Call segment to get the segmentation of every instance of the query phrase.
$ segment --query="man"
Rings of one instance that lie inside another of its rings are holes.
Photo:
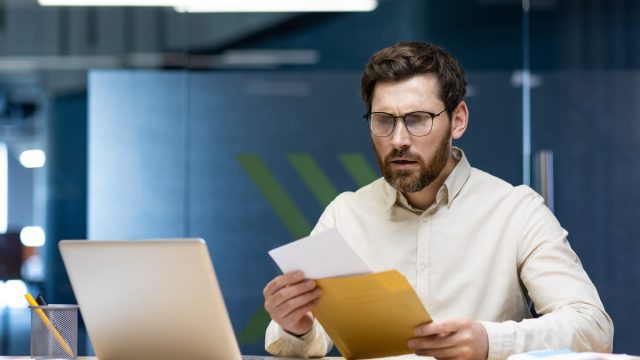
[[[427,43],[405,42],[379,51],[370,58],[362,78],[361,93],[368,110],[366,114],[378,163],[384,177],[358,190],[341,194],[324,211],[313,232],[336,228],[374,270],[395,268],[405,275],[435,321],[416,327],[408,346],[417,354],[444,359],[503,359],[514,353],[551,348],[570,348],[576,351],[611,352],[613,325],[600,300],[596,290],[567,241],[567,234],[537,194],[525,185],[516,187],[470,166],[462,150],[452,146],[452,140],[461,138],[467,128],[469,111],[464,99],[466,92],[465,75],[457,60],[445,49]],[[324,356],[333,344],[310,312],[322,295],[313,280],[305,280],[303,274],[295,272],[276,277],[264,289],[265,307],[272,319],[266,334],[266,349],[272,354],[282,356]],[[531,302],[539,316],[533,319],[530,311]]]

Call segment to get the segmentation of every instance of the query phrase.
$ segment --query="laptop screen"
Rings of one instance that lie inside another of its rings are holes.
[[[170,239],[165,240],[107,241],[67,240],[59,242],[59,248],[92,343],[97,356],[102,359],[156,359],[177,358],[242,359],[206,245],[202,239]]]

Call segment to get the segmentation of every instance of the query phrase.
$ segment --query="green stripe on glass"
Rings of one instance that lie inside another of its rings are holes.
[[[251,155],[241,155],[237,157],[238,160],[249,175],[262,194],[273,208],[280,219],[296,240],[306,236],[311,232],[311,227],[300,211],[294,204],[286,192],[260,158],[256,155]]]
[[[271,319],[266,310],[261,306],[256,313],[251,318],[248,324],[238,336],[238,341],[241,345],[248,344],[253,344],[257,341],[262,339],[265,333],[266,328]]]
[[[325,174],[311,156],[307,154],[293,154],[288,156],[289,161],[295,169],[306,185],[323,207],[326,207],[338,194],[338,193]]]
[[[297,239],[308,235],[311,230],[310,225],[299,210],[294,204],[283,188],[269,170],[263,161],[256,155],[247,154],[236,157],[240,163],[267,201],[275,211],[277,215],[290,233]],[[240,344],[253,344],[263,338],[265,330],[270,320],[269,316],[264,309],[260,307],[239,335],[238,339]]]
[[[339,155],[339,159],[343,166],[355,182],[360,187],[364,186],[375,180],[378,176],[376,172],[370,167],[364,156],[358,153],[347,153]]]

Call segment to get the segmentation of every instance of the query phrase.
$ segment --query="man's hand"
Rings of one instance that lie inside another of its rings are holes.
[[[488,338],[485,328],[478,322],[463,318],[436,322],[436,321],[418,326],[414,330],[415,337],[409,341],[408,346],[415,351],[416,355],[431,356],[439,359],[474,360],[486,360],[488,355]]]
[[[312,327],[314,318],[310,311],[318,302],[322,291],[316,287],[315,281],[311,280],[304,280],[304,276],[302,272],[298,271],[278,276],[267,284],[263,291],[265,300],[264,307],[272,319],[288,332],[298,336],[302,335],[310,331]]]

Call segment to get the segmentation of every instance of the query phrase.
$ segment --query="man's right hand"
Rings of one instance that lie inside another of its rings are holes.
[[[263,291],[265,300],[264,307],[272,319],[288,332],[298,336],[304,335],[311,330],[314,318],[310,311],[318,302],[322,291],[316,287],[315,281],[311,280],[305,280],[304,275],[301,271],[297,271],[278,276],[267,284]]]

